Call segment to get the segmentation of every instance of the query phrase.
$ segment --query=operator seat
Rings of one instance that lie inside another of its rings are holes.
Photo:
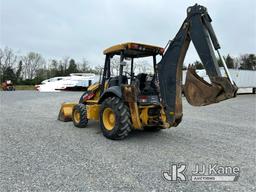
[[[119,84],[119,76],[114,76],[116,77],[110,77],[109,80],[109,87],[116,86],[120,85]],[[128,78],[126,76],[122,76],[122,80],[121,84],[128,84]]]
[[[140,73],[136,76],[137,80],[136,84],[138,85],[140,92],[142,92],[145,87],[145,85],[147,74],[145,73]]]

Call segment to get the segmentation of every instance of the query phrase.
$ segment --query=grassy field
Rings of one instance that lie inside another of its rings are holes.
[[[35,90],[34,85],[16,85],[15,88],[17,90]],[[1,90],[2,90],[1,86],[0,89]]]
[[[35,89],[34,85],[17,85],[15,86],[16,90],[35,90]]]

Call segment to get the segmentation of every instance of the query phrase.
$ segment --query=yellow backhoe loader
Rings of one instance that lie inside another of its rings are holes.
[[[98,120],[104,136],[110,139],[124,139],[132,129],[144,129],[157,130],[176,126],[182,121],[182,101],[181,97],[182,69],[184,58],[190,42],[192,41],[199,56],[211,81],[211,85],[197,75],[193,66],[188,67],[184,89],[185,97],[191,105],[200,106],[216,103],[236,96],[237,88],[231,77],[224,61],[219,52],[220,46],[213,30],[211,23],[211,19],[205,7],[196,4],[187,9],[187,16],[181,27],[173,40],[169,44],[166,50],[157,46],[131,42],[116,45],[104,50],[105,57],[105,61],[103,73],[99,82],[90,86],[80,99],[79,103],[64,103],[61,108],[58,119],[62,121],[66,121],[73,120],[75,127],[86,127],[89,120]],[[136,74],[136,64],[135,59],[151,56],[153,69],[152,74],[142,73]],[[111,58],[119,56],[120,62],[118,74],[114,76],[111,64]],[[226,77],[222,76],[214,53],[216,50],[226,70]],[[161,57],[161,61],[157,63],[157,56]],[[127,65],[129,61],[129,72]]]

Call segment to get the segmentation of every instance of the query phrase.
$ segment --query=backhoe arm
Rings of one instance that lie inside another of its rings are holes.
[[[162,58],[162,60],[158,63],[157,68],[160,90],[159,92],[161,101],[165,111],[168,123],[172,126],[176,126],[180,123],[182,116],[182,102],[181,98],[182,72],[183,62],[191,39],[199,56],[211,81],[211,85],[196,74],[195,68],[193,66],[189,66],[186,77],[186,81],[184,91],[186,98],[191,105],[198,106],[207,105],[237,96],[236,95],[237,88],[232,80],[225,63],[222,58],[221,59],[226,71],[227,77],[222,77],[214,51],[215,48],[221,58],[218,50],[220,46],[211,24],[211,19],[207,12],[206,8],[197,4],[187,9],[187,17],[175,37],[170,43]]]

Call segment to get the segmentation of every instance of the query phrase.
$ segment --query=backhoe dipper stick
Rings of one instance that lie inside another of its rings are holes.
[[[225,72],[227,75],[227,76],[229,79],[232,85],[234,85],[234,83],[231,76],[226,64],[225,60],[224,60],[219,51],[220,50],[216,50],[221,61],[224,67],[225,71]]]

